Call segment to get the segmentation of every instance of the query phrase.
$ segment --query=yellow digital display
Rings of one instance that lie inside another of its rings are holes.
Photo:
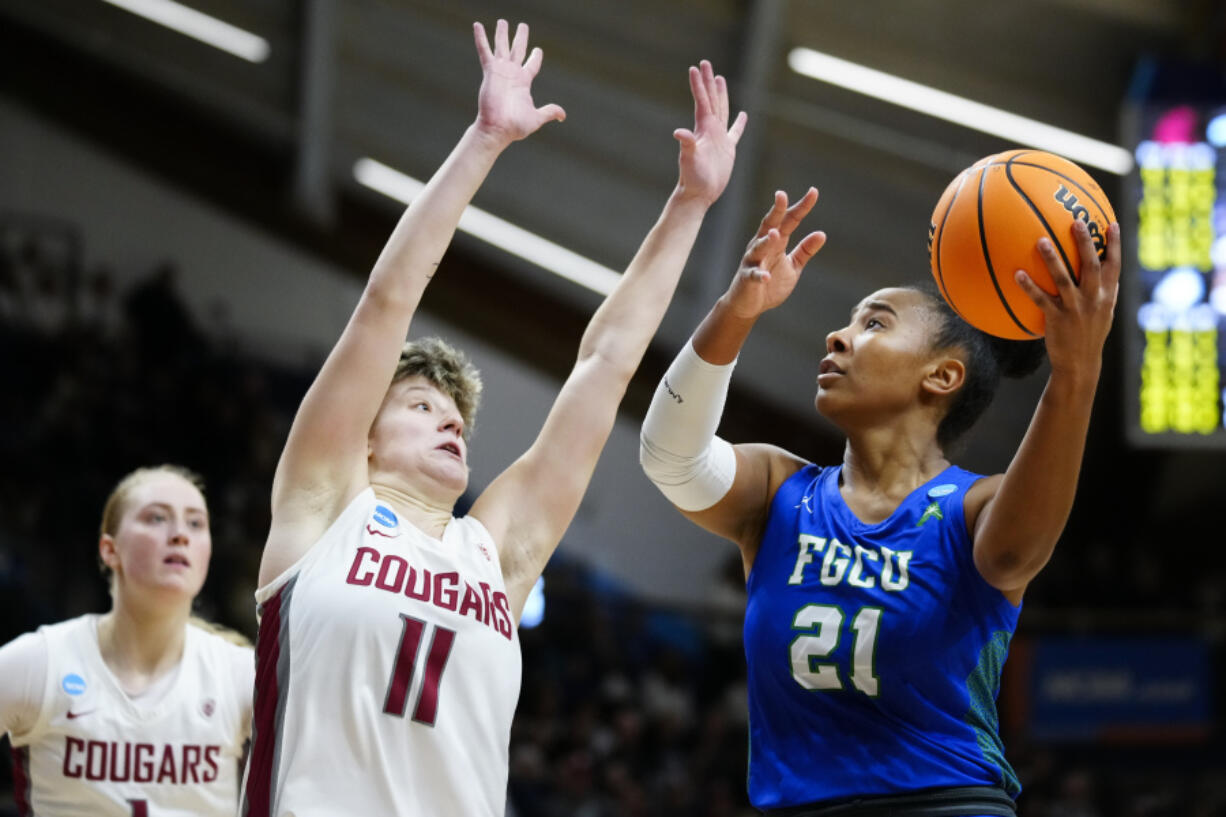
[[[1226,353],[1226,104],[1220,110],[1184,105],[1151,110],[1145,124],[1145,138],[1136,148],[1136,275],[1124,285],[1137,288],[1133,349],[1138,350],[1134,437],[1226,438],[1222,373]]]

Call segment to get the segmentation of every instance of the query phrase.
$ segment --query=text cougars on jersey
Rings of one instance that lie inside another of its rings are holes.
[[[427,569],[418,570],[401,557],[393,554],[383,554],[373,547],[363,546],[357,549],[346,580],[347,584],[371,587],[391,593],[402,593],[409,598],[470,617],[492,628],[508,640],[512,640],[513,624],[507,596],[501,591],[493,591],[487,582],[479,582],[477,587],[461,579],[460,574],[454,571],[434,573]]]
[[[222,748],[217,745],[184,744],[180,745],[88,740],[66,735],[62,770],[65,777],[99,781],[169,784],[185,784],[208,783],[217,780],[219,772],[218,760]]]

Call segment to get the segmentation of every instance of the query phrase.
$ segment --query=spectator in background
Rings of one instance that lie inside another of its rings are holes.
[[[139,348],[153,358],[164,362],[199,356],[204,346],[203,339],[194,317],[187,307],[177,286],[177,268],[172,262],[164,261],[156,267],[151,275],[134,285],[125,296],[124,307],[128,325]]]

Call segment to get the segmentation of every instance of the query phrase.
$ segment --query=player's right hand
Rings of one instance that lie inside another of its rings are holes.
[[[787,244],[792,234],[817,201],[818,191],[811,187],[801,199],[789,207],[786,193],[777,190],[772,206],[763,219],[757,233],[748,246],[724,300],[738,317],[752,318],[784,302],[794,289],[804,267],[826,242],[826,233],[819,231],[811,232],[797,243],[791,252],[787,253]]]
[[[549,121],[564,121],[566,113],[559,105],[552,104],[536,107],[531,96],[531,84],[541,67],[543,52],[539,47],[534,48],[526,60],[529,28],[525,23],[518,24],[513,41],[508,42],[508,22],[500,18],[497,22],[492,52],[484,26],[478,22],[473,25],[475,42],[483,72],[483,79],[479,92],[477,126],[481,132],[505,144],[525,138]]]

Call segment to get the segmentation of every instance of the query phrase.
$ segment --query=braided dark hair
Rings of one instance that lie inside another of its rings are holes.
[[[1001,377],[1020,378],[1034,373],[1046,357],[1043,341],[1015,341],[996,338],[973,327],[955,313],[931,283],[907,287],[927,296],[929,308],[938,320],[932,342],[932,349],[958,348],[964,351],[966,374],[964,383],[954,396],[948,411],[937,428],[937,442],[946,451],[974,425],[993,400]]]

